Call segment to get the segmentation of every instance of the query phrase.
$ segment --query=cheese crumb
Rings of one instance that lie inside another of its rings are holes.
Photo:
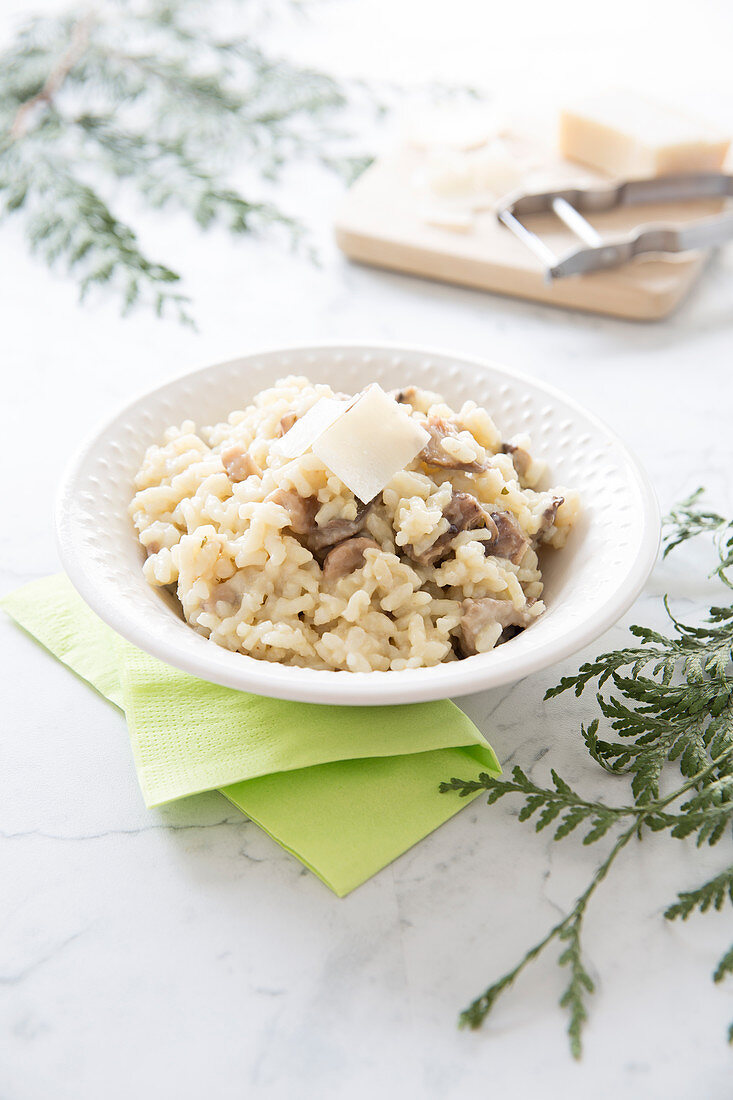
[[[502,140],[495,140],[480,149],[468,152],[453,152],[434,155],[425,169],[425,180],[430,193],[445,199],[498,198],[517,188],[522,177],[523,165]]]
[[[406,114],[402,126],[404,139],[408,145],[423,151],[439,148],[465,150],[478,148],[496,136],[499,128],[496,116],[483,105],[473,105],[462,103],[458,105],[445,105],[413,110]]]
[[[428,225],[458,233],[470,233],[474,227],[474,216],[472,212],[465,212],[457,211],[437,205],[432,206],[427,204],[420,207],[419,212],[420,219]]]

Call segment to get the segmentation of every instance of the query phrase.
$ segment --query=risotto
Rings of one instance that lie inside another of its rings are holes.
[[[469,401],[455,412],[437,394],[411,387],[378,396],[390,416],[376,420],[363,440],[356,431],[360,398],[349,398],[303,377],[288,377],[256,396],[252,403],[213,427],[197,428],[191,420],[167,431],[161,444],[149,447],[137,476],[130,514],[147,557],[142,568],[148,583],[175,591],[187,623],[214,643],[255,658],[303,667],[361,672],[415,668],[461,659],[493,649],[529,626],[545,611],[539,554],[546,548],[562,549],[578,512],[578,493],[563,487],[544,489],[545,465],[532,457],[528,438],[504,441],[488,412]],[[402,447],[412,458],[393,471]],[[352,435],[351,453],[344,454],[343,435]]]

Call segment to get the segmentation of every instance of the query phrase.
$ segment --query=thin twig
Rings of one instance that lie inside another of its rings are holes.
[[[72,70],[86,51],[93,18],[91,14],[87,14],[73,25],[69,45],[57,64],[50,72],[41,90],[20,105],[9,131],[10,140],[15,141],[23,137],[27,131],[30,116],[37,105],[42,104],[50,105]]]

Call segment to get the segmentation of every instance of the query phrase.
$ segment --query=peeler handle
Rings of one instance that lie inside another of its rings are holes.
[[[550,280],[612,268],[645,254],[674,253],[713,247],[733,238],[733,210],[681,226],[647,224],[640,226],[624,237],[606,243],[582,214],[599,213],[619,207],[651,203],[733,197],[733,174],[712,172],[661,176],[587,188],[570,188],[534,194],[516,195],[507,199],[497,212],[498,219],[543,262],[546,280]],[[521,216],[554,212],[585,244],[559,258],[520,220]]]
[[[641,226],[625,238],[591,247],[582,247],[572,251],[547,268],[548,278],[554,279],[612,268],[629,261],[640,255],[659,254],[672,254],[717,246],[733,238],[733,211],[708,218],[678,228],[651,225]]]

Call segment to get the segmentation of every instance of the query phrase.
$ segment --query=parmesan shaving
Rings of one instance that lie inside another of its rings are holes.
[[[285,434],[280,440],[273,444],[272,450],[286,458],[295,459],[304,454],[315,442],[349,407],[352,403],[351,399],[339,399],[323,397],[312,406]]]
[[[313,451],[321,460],[362,502],[367,503],[377,496],[395,475],[406,467],[424,447],[430,438],[428,432],[397,403],[383,391],[379,385],[373,384],[314,442]]]

